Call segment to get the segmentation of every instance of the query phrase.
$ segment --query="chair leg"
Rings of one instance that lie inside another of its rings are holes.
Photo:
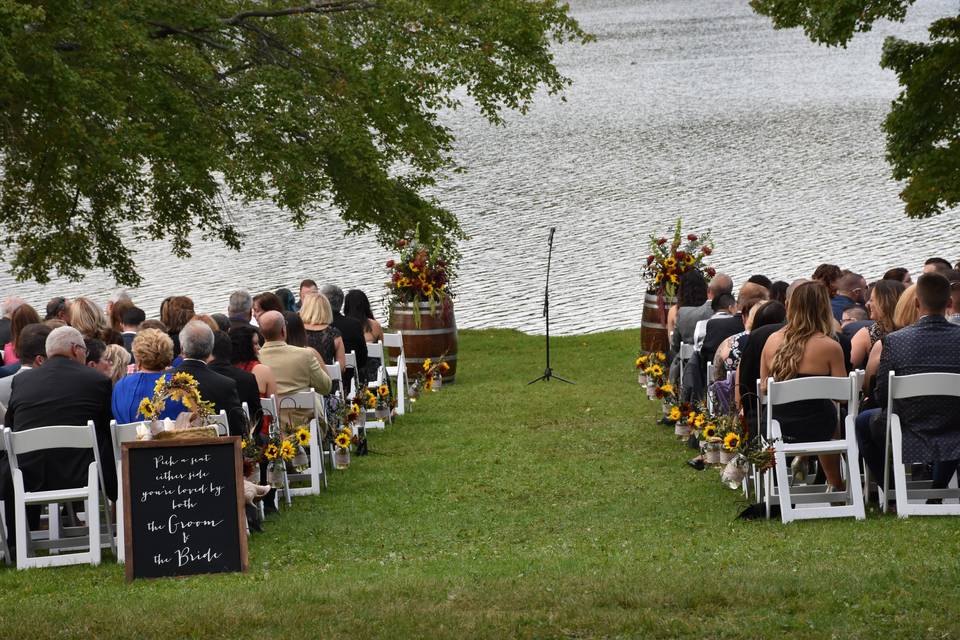
[[[62,530],[61,526],[60,507],[60,503],[52,503],[47,505],[48,511],[48,540],[52,541],[60,539]],[[49,550],[49,555],[59,555],[59,550],[54,548]]]

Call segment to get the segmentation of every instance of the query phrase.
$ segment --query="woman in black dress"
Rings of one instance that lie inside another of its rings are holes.
[[[822,282],[814,281],[798,285],[792,292],[787,309],[787,325],[770,336],[762,352],[760,372],[761,388],[765,393],[767,377],[771,377],[776,381],[815,376],[846,377],[843,351],[833,332],[833,317],[827,288]],[[832,401],[813,399],[777,405],[773,417],[780,425],[785,442],[811,442],[829,440],[838,436],[837,408]],[[819,457],[829,484],[838,489],[843,487],[839,455],[825,455]]]

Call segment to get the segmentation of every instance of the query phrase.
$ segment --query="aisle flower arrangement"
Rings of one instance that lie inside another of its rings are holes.
[[[441,356],[436,362],[430,358],[426,358],[416,378],[411,382],[410,389],[410,394],[412,398],[419,397],[421,391],[438,391],[442,385],[442,376],[450,370],[450,365],[443,360],[445,356]]]
[[[183,414],[177,417],[174,429],[181,429],[201,427],[207,424],[207,419],[215,413],[213,403],[204,401],[201,396],[196,379],[188,373],[180,372],[170,375],[163,375],[156,381],[153,396],[149,398],[143,398],[139,404],[138,411],[147,421],[151,421],[156,425],[150,432],[155,433],[160,427],[157,420],[166,407],[167,400],[180,402],[189,410],[189,414]]]
[[[689,270],[700,270],[708,281],[716,274],[714,268],[705,265],[705,259],[713,253],[714,245],[708,233],[699,234],[691,233],[684,236],[681,231],[682,221],[678,218],[672,239],[651,235],[649,245],[649,252],[643,272],[643,277],[646,281],[648,290],[668,299],[675,298],[680,277]]]

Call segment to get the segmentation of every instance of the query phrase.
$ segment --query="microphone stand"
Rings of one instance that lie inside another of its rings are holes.
[[[551,226],[548,241],[548,263],[547,267],[544,300],[544,307],[543,316],[545,317],[546,331],[546,367],[543,375],[529,382],[528,386],[540,381],[548,381],[552,379],[556,379],[562,382],[570,384],[576,384],[571,381],[554,374],[550,365],[550,341],[549,300],[549,284],[550,270],[552,259],[553,238],[555,232],[555,228]]]

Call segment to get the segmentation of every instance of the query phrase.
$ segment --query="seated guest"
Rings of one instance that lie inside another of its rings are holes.
[[[253,304],[253,299],[247,291],[243,290],[238,290],[231,293],[228,303],[228,318],[231,326],[242,326],[251,324],[251,320]]]
[[[141,325],[145,320],[145,314],[142,309],[135,307],[128,307],[124,312],[121,319],[122,327],[121,336],[123,340],[125,349],[132,354],[132,342]]]
[[[950,283],[952,306],[950,312],[947,316],[948,321],[955,324],[960,324],[960,270],[953,269],[945,274]]]
[[[768,377],[781,381],[813,376],[847,377],[843,351],[833,336],[832,313],[827,289],[819,281],[799,284],[792,293],[787,310],[787,325],[769,337],[762,352],[760,372],[761,390],[765,392]],[[784,442],[808,442],[829,440],[838,436],[838,424],[836,408],[832,401],[824,399],[798,401],[777,406],[773,417],[779,422]],[[840,470],[840,458],[836,455],[818,456],[829,484],[838,489],[844,486]]]
[[[283,316],[279,312],[271,311],[265,313],[261,318],[261,330],[266,341],[260,350],[260,358],[263,363],[270,367],[276,378],[278,395],[284,395],[312,388],[319,394],[330,393],[331,381],[318,361],[309,350],[289,345],[285,342],[286,328]]]
[[[175,371],[188,373],[196,379],[200,395],[203,401],[212,402],[216,413],[224,411],[228,418],[230,435],[246,436],[246,417],[243,411],[239,397],[236,382],[230,378],[217,373],[209,369],[207,362],[211,357],[213,349],[214,335],[209,326],[200,321],[189,321],[180,332],[180,339],[183,361]]]
[[[874,324],[873,320],[869,319],[869,313],[867,307],[855,306],[851,306],[844,309],[841,318],[840,323],[841,331],[851,339],[862,329],[866,328]]]
[[[838,282],[842,275],[842,271],[837,265],[825,263],[818,266],[811,277],[812,280],[819,281],[827,287],[831,300],[837,293],[837,288]]]
[[[342,290],[335,285],[327,284],[321,289],[321,294],[329,300],[333,315],[332,325],[339,330],[342,336],[345,353],[354,352],[356,357],[357,372],[360,376],[364,375],[367,359],[367,352],[362,325],[358,320],[344,316],[341,312],[344,296]],[[346,371],[344,377],[344,386],[348,391],[351,387],[352,371]],[[365,384],[366,380],[358,380],[358,388]]]
[[[831,306],[834,317],[839,324],[842,318],[843,310],[855,306],[861,306],[865,303],[866,283],[864,278],[859,274],[849,271],[845,271],[837,281],[837,292],[831,299]]]
[[[919,318],[919,313],[917,305],[917,292],[915,284],[905,289],[897,301],[894,311],[891,332],[913,325]],[[872,392],[882,353],[883,339],[881,338],[872,346],[865,368],[865,374],[863,384],[864,391],[868,393],[868,403],[872,397]]]
[[[77,329],[85,338],[98,339],[107,344],[123,344],[121,334],[109,326],[107,319],[100,307],[88,298],[78,297],[72,301],[70,317],[71,317],[70,325]]]
[[[865,412],[857,418],[856,433],[861,453],[875,478],[883,478],[886,431],[885,411],[887,394],[888,375],[891,370],[899,376],[935,372],[960,373],[960,327],[947,322],[945,315],[952,306],[949,281],[939,273],[925,273],[919,277],[915,286],[919,319],[913,324],[891,333],[884,338],[875,395],[881,408]],[[894,408],[902,423],[903,463],[934,463],[933,488],[944,488],[957,469],[957,462],[960,458],[960,431],[957,427],[956,417],[960,412],[960,399],[949,397],[920,397],[896,401]]]
[[[345,371],[345,346],[341,333],[333,324],[333,313],[329,301],[323,295],[309,295],[302,300],[300,313],[305,329],[307,344],[318,353],[326,364],[338,363],[343,374]]]
[[[669,379],[678,383],[680,368],[680,360],[678,356],[681,343],[694,344],[694,334],[697,323],[710,317],[713,313],[708,300],[708,286],[705,278],[700,270],[692,270],[684,273],[680,278],[677,294],[678,302],[671,310],[675,318],[674,329],[671,335],[671,342],[670,351],[672,356]]]
[[[215,313],[209,316],[216,322],[219,331],[228,332],[231,326],[228,318],[225,314],[219,313]]]
[[[165,299],[161,305],[160,314],[160,321],[167,327],[167,331],[173,341],[174,347],[174,357],[179,356],[181,349],[179,339],[180,332],[195,314],[194,304],[191,298],[184,296],[174,296]]]
[[[289,345],[305,348],[311,351],[322,365],[324,362],[322,356],[312,347],[308,345],[306,330],[302,318],[298,312],[284,311],[283,314],[286,324],[287,330],[286,341]]]
[[[20,368],[12,374],[0,379],[0,404],[5,414],[5,408],[9,403],[13,381],[19,374],[42,365],[46,358],[45,342],[52,329],[41,323],[35,323],[26,326],[20,331],[17,349],[17,355],[21,364]],[[0,413],[0,420],[4,417]]]
[[[109,431],[111,383],[105,376],[85,366],[85,348],[82,335],[75,328],[64,326],[49,332],[45,346],[47,358],[43,365],[20,374],[14,379],[10,400],[4,420],[5,426],[17,432],[46,426],[63,425],[86,426],[91,419],[94,423],[101,460],[113,460],[112,444]],[[29,491],[64,489],[85,485],[88,477],[88,467],[94,459],[93,452],[64,447],[18,457],[19,467],[23,473],[25,489]],[[0,493],[5,501],[9,541],[15,541],[13,489],[7,459],[3,457],[0,480],[4,485]],[[102,469],[105,491],[109,498],[116,499],[117,491],[115,464],[103,464]],[[39,526],[40,508],[32,508],[27,510],[28,524],[32,530]]]
[[[168,334],[168,330],[166,325],[158,319],[148,319],[141,323],[140,330],[149,329],[153,329],[161,331],[166,334]]]
[[[283,313],[284,309],[282,301],[273,292],[265,292],[254,296],[252,304],[253,316],[259,324],[259,317],[267,311],[277,311]]]
[[[297,312],[298,308],[294,294],[288,288],[280,288],[273,293],[280,299],[283,305],[283,310],[288,311]]]
[[[122,321],[122,314],[125,309],[134,306],[131,298],[128,292],[123,289],[117,289],[109,298],[105,306],[104,313],[110,326],[118,332],[122,331],[121,325]]]
[[[52,320],[58,320],[62,322],[66,325],[70,325],[70,308],[71,304],[70,300],[64,297],[54,297],[47,303],[46,310],[45,321]]]
[[[106,346],[105,352],[103,357],[110,365],[108,376],[114,384],[127,375],[129,366],[131,362],[131,354],[121,345],[112,344]]]
[[[745,283],[741,288],[738,295],[736,313],[728,317],[714,317],[706,324],[706,332],[701,349],[701,358],[704,369],[707,362],[712,361],[720,344],[727,338],[744,330],[744,323],[742,311],[744,304],[752,305],[758,299],[765,300],[768,296],[767,289],[755,283]]]
[[[208,326],[211,330],[215,332],[219,330],[219,326],[215,320],[209,315],[205,314],[195,314],[191,319],[191,321],[198,321],[202,322]]]
[[[924,262],[923,273],[932,273],[937,272],[942,274],[952,269],[953,265],[945,259],[940,257],[931,257]]]
[[[17,296],[10,296],[5,298],[0,306],[0,345],[4,345],[11,341],[11,331],[10,327],[12,314],[19,306],[25,303],[23,299]]]
[[[5,375],[9,375],[15,372],[19,367],[19,360],[16,354],[16,344],[19,337],[19,333],[26,327],[40,322],[39,314],[28,304],[22,304],[12,313],[10,326],[11,336],[11,341],[3,347],[4,355],[3,359],[5,364],[4,369],[6,369]]]
[[[380,324],[376,319],[374,315],[369,301],[365,293],[358,289],[353,289],[347,292],[344,301],[344,316],[356,319],[361,323],[363,330],[365,342],[372,343],[382,340],[383,336],[383,330]]]
[[[859,369],[865,366],[870,352],[877,342],[893,330],[894,313],[899,299],[905,288],[902,282],[893,280],[881,280],[872,287],[868,307],[870,316],[874,323],[857,331],[853,336],[851,341],[852,347],[851,360],[853,367]],[[851,313],[846,309],[845,314]]]
[[[139,405],[143,399],[153,397],[156,383],[173,361],[173,342],[166,332],[156,329],[146,328],[138,332],[132,344],[133,355],[138,365],[138,371],[119,380],[113,388],[111,405],[114,418],[120,425],[144,420],[144,416],[139,411]],[[169,418],[174,421],[179,414],[188,410],[179,401],[167,400],[164,409],[160,415],[160,419]]]
[[[884,273],[882,280],[892,280],[900,282],[906,286],[912,285],[912,280],[908,269],[901,267],[893,268]]]
[[[88,338],[84,337],[84,342],[87,350],[86,355],[86,365],[96,370],[103,375],[109,378],[112,372],[112,365],[110,361],[106,359],[106,344],[101,340],[94,338]]]
[[[738,367],[742,351],[749,339],[749,335],[752,328],[753,313],[759,310],[769,301],[761,298],[752,298],[745,301],[741,308],[741,312],[746,319],[744,323],[744,331],[734,334],[723,341],[717,350],[714,359],[716,379],[720,380],[733,375]]]
[[[789,283],[781,280],[773,282],[770,288],[770,300],[774,300],[780,302],[781,304],[785,304],[787,287],[789,287]]]
[[[230,361],[233,366],[254,375],[257,381],[260,397],[269,397],[277,392],[276,380],[270,367],[262,363],[259,358],[259,353],[261,348],[260,335],[252,325],[232,327],[228,333],[231,339],[231,350]]]
[[[210,370],[234,380],[241,403],[246,402],[252,421],[251,427],[260,425],[262,421],[262,409],[258,382],[255,375],[231,365],[232,343],[230,336],[226,332],[218,331],[214,335],[213,359],[208,364]],[[248,435],[245,429],[244,437]]]
[[[758,284],[768,290],[768,294],[773,282],[766,276],[762,274],[754,274],[748,278],[746,282],[751,283]]]
[[[306,296],[311,295],[315,295],[319,293],[317,283],[311,279],[304,279],[299,286],[299,302],[296,309],[299,311]]]

